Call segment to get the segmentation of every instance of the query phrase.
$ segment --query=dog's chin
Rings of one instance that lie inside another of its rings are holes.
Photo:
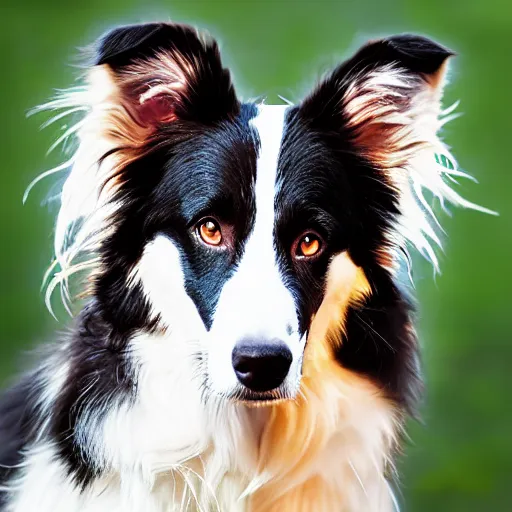
[[[291,390],[287,387],[281,386],[273,390],[264,392],[256,392],[242,386],[240,386],[228,397],[232,402],[250,407],[265,407],[272,406],[285,401],[294,400],[297,394],[297,390]]]

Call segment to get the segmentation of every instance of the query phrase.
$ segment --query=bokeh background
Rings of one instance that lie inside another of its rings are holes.
[[[58,202],[50,200],[56,179],[39,184],[24,207],[21,200],[24,190],[33,177],[59,162],[59,154],[44,155],[46,150],[60,132],[57,125],[41,132],[37,127],[43,119],[25,119],[26,110],[46,100],[57,89],[73,84],[79,72],[74,66],[77,47],[85,46],[113,24],[163,19],[187,21],[210,30],[221,42],[226,63],[234,69],[236,86],[246,99],[264,95],[273,103],[279,94],[296,101],[321,74],[368,38],[405,31],[429,35],[460,53],[453,62],[451,83],[446,92],[446,106],[459,98],[464,116],[445,127],[444,135],[463,168],[473,174],[481,184],[463,183],[459,189],[471,199],[500,212],[500,218],[463,210],[444,220],[448,234],[442,259],[442,275],[433,280],[431,269],[417,257],[416,286],[421,304],[420,326],[428,391],[422,412],[423,424],[411,421],[405,454],[400,463],[402,511],[497,512],[512,510],[512,339],[512,312],[510,267],[512,263],[511,159],[512,3],[498,0],[377,0],[373,1],[283,0],[187,0],[179,1],[89,0],[85,2],[2,0],[0,7],[0,38],[3,62],[0,74],[0,318],[0,384],[5,384],[20,367],[21,354],[67,324],[63,314],[59,325],[46,311],[40,286],[42,276],[51,259],[53,222]]]

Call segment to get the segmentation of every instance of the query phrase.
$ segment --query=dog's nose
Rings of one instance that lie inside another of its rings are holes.
[[[276,388],[280,386],[286,377],[292,361],[292,354],[288,347],[280,340],[274,340],[263,343],[259,341],[245,340],[238,343],[233,350],[232,355],[232,363],[234,370],[239,382],[251,390],[259,392],[268,391]]]

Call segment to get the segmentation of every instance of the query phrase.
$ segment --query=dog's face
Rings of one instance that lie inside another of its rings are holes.
[[[140,173],[142,168],[163,167],[164,173],[148,198],[142,237],[143,254],[137,263],[135,272],[153,313],[159,315],[163,324],[172,329],[181,328],[188,331],[199,323],[196,333],[206,350],[206,381],[211,391],[248,400],[295,397],[300,381],[303,352],[311,322],[324,297],[327,269],[333,258],[348,249],[350,218],[354,209],[343,162],[336,162],[336,155],[321,138],[310,131],[295,109],[279,106],[242,105],[236,116],[212,127],[204,127],[180,146],[170,158],[168,145],[137,161],[133,172]],[[177,314],[179,300],[189,304],[188,312]],[[183,299],[169,300],[176,293]]]
[[[409,241],[435,259],[425,236],[435,237],[421,205],[423,186],[442,199],[461,202],[442,179],[447,170],[436,164],[435,153],[446,151],[436,136],[445,61],[451,52],[421,37],[403,36],[370,43],[326,78],[306,99],[294,107],[242,103],[236,96],[227,70],[223,69],[215,42],[202,40],[189,26],[154,24],[116,29],[101,40],[86,92],[76,92],[76,104],[87,102],[89,110],[79,134],[81,141],[72,173],[65,186],[57,236],[60,247],[80,216],[82,220],[73,243],[58,250],[65,266],[78,250],[97,254],[92,292],[96,304],[121,338],[140,331],[167,331],[189,341],[202,385],[209,393],[255,403],[295,397],[310,360],[325,357],[375,380],[395,398],[408,400],[416,383],[415,344],[407,303],[395,283],[398,255]]]

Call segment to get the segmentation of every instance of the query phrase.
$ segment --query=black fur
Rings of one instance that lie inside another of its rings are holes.
[[[362,306],[349,308],[345,324],[345,333],[331,333],[337,338],[335,342],[338,347],[337,356],[343,366],[365,375],[378,382],[387,396],[410,413],[414,415],[422,389],[419,352],[412,316],[414,305],[407,293],[401,290],[384,271],[376,269],[369,275],[372,288],[372,295]]]
[[[21,450],[32,439],[39,421],[33,400],[38,391],[34,374],[23,379],[13,387],[5,391],[0,397],[0,510],[7,500],[9,494],[1,489],[16,473],[23,460]]]
[[[153,139],[147,154],[124,169],[125,184],[118,192],[115,200],[121,200],[123,205],[116,217],[117,229],[104,244],[101,256],[106,270],[95,281],[95,294],[106,318],[122,336],[136,328],[147,327],[149,311],[138,287],[127,293],[126,284],[128,274],[140,257],[146,244],[159,233],[166,234],[176,241],[181,250],[187,290],[193,299],[206,325],[210,325],[218,296],[242,252],[243,244],[253,226],[255,203],[253,186],[255,178],[258,141],[257,135],[249,126],[249,121],[255,114],[255,107],[249,104],[243,106],[237,118],[206,129],[202,126],[176,122],[161,130],[157,137]],[[200,219],[212,215],[234,228],[235,252],[213,253],[196,240],[195,227]]]
[[[387,244],[385,234],[392,226],[398,213],[396,194],[379,172],[356,154],[350,146],[350,141],[340,133],[311,129],[311,124],[299,107],[288,113],[288,128],[285,134],[280,159],[279,177],[280,189],[276,202],[280,207],[277,219],[276,236],[280,250],[282,271],[300,299],[301,327],[304,332],[309,326],[309,320],[318,308],[323,297],[325,275],[330,257],[346,249],[355,263],[363,268],[372,288],[372,296],[361,308],[349,310],[346,327],[347,337],[340,332],[330,333],[336,339],[335,346],[341,346],[336,355],[343,366],[368,376],[377,381],[393,399],[412,410],[420,389],[417,347],[414,332],[410,327],[412,306],[404,292],[399,290],[388,271],[382,268],[377,260],[377,251]],[[328,249],[314,263],[294,261],[288,250],[292,242],[305,226],[315,229],[326,241]]]
[[[59,455],[78,486],[84,488],[104,468],[98,468],[77,441],[77,424],[90,407],[94,407],[94,417],[100,419],[109,411],[114,404],[121,404],[131,400],[134,396],[133,374],[129,370],[129,354],[126,350],[126,339],[115,331],[111,324],[105,321],[97,304],[93,301],[82,311],[66,344],[65,362],[70,366],[66,382],[52,408],[52,416],[48,435],[56,444]]]

